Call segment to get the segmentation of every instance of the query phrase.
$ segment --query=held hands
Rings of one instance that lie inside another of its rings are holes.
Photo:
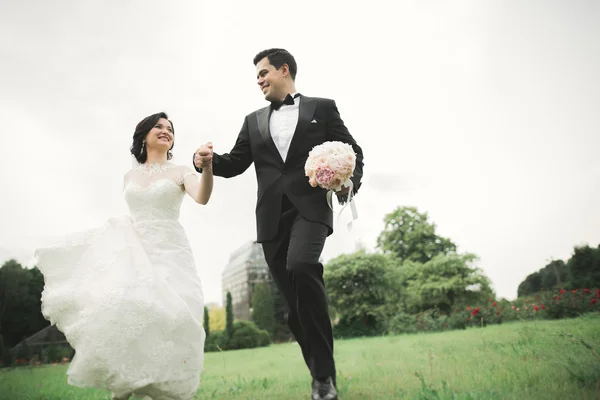
[[[213,146],[211,142],[209,142],[204,145],[200,146],[196,151],[194,155],[194,164],[197,168],[208,169],[212,169],[213,150]]]

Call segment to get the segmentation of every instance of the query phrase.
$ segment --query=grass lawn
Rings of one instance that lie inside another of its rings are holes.
[[[463,331],[337,341],[335,350],[338,369],[338,387],[341,400],[394,399],[516,399],[523,400],[546,399],[600,399],[600,315],[588,315],[579,319],[515,323]],[[197,399],[310,399],[310,379],[296,343],[291,343],[258,349],[206,354],[205,369]],[[67,385],[65,373],[68,366],[27,367],[0,370],[0,399],[13,400],[29,399],[33,400],[110,399],[106,392],[74,388]]]

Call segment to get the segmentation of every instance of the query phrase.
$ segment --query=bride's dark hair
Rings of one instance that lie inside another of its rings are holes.
[[[173,130],[173,136],[174,134],[174,127],[172,121],[170,120],[165,112],[159,112],[145,118],[137,124],[133,137],[133,142],[130,148],[130,152],[141,165],[147,161],[147,152],[144,145],[144,140],[149,132],[158,122],[162,118],[167,119],[170,123]],[[174,142],[167,154],[168,161],[172,158],[172,154],[171,150],[174,146]]]

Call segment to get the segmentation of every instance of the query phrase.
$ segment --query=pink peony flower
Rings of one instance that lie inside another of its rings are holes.
[[[334,173],[330,168],[326,167],[318,167],[316,173],[316,179],[319,184],[319,185],[328,187],[332,184],[331,183],[334,178]]]

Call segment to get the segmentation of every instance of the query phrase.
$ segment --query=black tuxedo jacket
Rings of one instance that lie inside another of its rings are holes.
[[[282,207],[282,199],[285,194],[303,218],[325,224],[329,227],[329,234],[333,233],[333,214],[326,201],[326,191],[318,187],[311,187],[305,174],[304,166],[310,150],[315,146],[327,141],[338,141],[350,144],[356,153],[356,165],[353,178],[354,194],[360,189],[363,172],[363,157],[362,150],[351,135],[342,121],[334,100],[329,99],[300,96],[298,123],[291,142],[286,160],[282,159],[272,139],[269,129],[271,109],[270,105],[246,116],[244,122],[233,149],[227,154],[213,154],[213,175],[228,178],[243,174],[254,161],[258,185],[256,210],[257,226],[257,242],[272,240],[277,236]]]

